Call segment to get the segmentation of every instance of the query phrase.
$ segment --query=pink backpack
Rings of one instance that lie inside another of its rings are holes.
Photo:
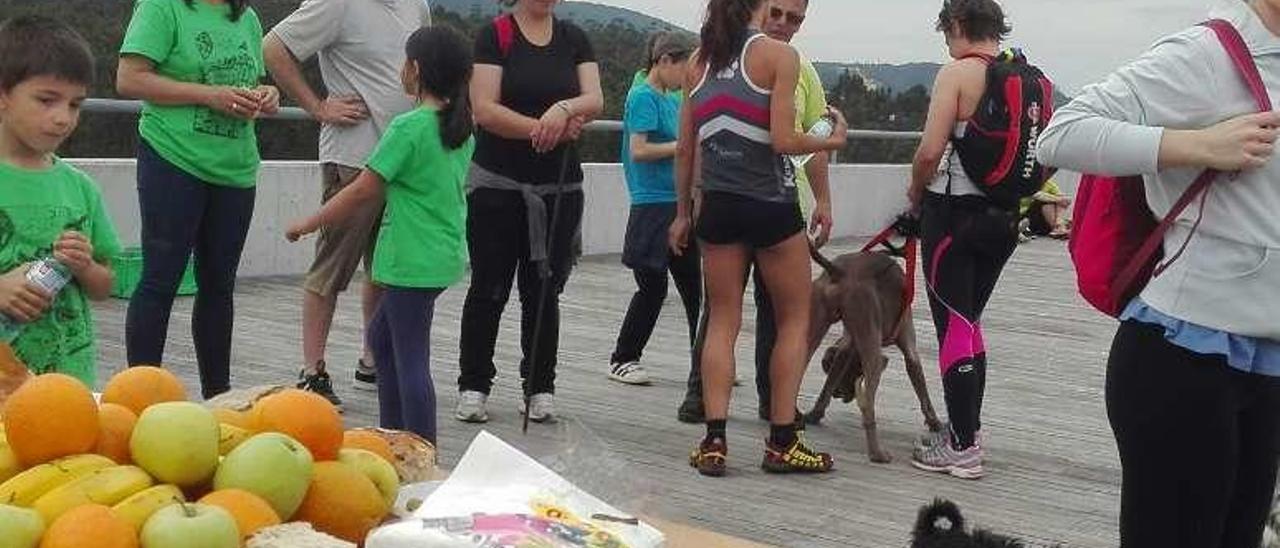
[[[1085,174],[1080,183],[1073,215],[1074,220],[1069,249],[1076,272],[1079,292],[1095,308],[1113,317],[1118,317],[1131,300],[1138,295],[1150,280],[1158,276],[1184,252],[1190,240],[1190,236],[1174,254],[1163,262],[1163,239],[1168,230],[1190,204],[1203,195],[1221,173],[1211,169],[1203,172],[1159,223],[1147,204],[1142,177],[1111,177]],[[1270,98],[1246,43],[1232,24],[1222,20],[1212,20],[1201,24],[1215,32],[1253,95],[1261,112],[1272,111]],[[1202,199],[1199,212],[1191,230],[1193,235],[1203,218],[1204,204]]]

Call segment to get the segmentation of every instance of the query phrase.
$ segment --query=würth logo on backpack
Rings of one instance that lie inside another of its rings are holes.
[[[1038,162],[1037,155],[1038,141],[1042,128],[1039,124],[1041,110],[1038,102],[1032,102],[1027,111],[1027,118],[1031,120],[1035,121],[1029,131],[1029,138],[1023,164],[1023,179],[1030,179],[1034,176],[1036,167]]]
[[[1052,117],[1053,85],[1040,69],[1030,64],[1020,50],[1010,48],[996,57],[976,55],[988,65],[986,90],[980,99],[978,108],[962,136],[953,138],[953,144],[965,172],[991,200],[1001,207],[1011,210],[1016,209],[1021,199],[1038,192],[1044,183],[1046,171],[1037,158],[1038,139]]]

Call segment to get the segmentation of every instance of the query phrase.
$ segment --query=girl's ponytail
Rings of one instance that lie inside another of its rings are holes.
[[[469,86],[473,68],[473,57],[471,45],[459,32],[447,26],[434,26],[415,31],[406,44],[406,58],[417,65],[418,73],[418,92],[427,92],[445,102],[438,114],[440,123],[442,144],[448,149],[458,149],[472,136],[474,129],[473,113],[469,98]]]

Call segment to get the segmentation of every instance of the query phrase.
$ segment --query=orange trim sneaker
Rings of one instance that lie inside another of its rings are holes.
[[[770,441],[766,441],[766,448],[761,467],[765,472],[774,473],[828,473],[834,468],[834,462],[832,456],[828,453],[817,452],[805,445],[802,436],[797,436],[789,447],[783,448],[773,445]]]
[[[726,462],[727,454],[727,446],[724,438],[716,438],[709,440],[703,440],[690,456],[690,465],[696,469],[701,475],[712,477],[720,477],[725,475],[727,468]]]

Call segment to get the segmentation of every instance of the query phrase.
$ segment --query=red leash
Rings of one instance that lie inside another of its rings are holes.
[[[915,275],[918,259],[918,237],[907,237],[904,244],[905,268],[905,274],[902,305],[902,310],[893,332],[889,334],[884,342],[886,346],[894,342],[901,332],[911,309],[915,296]],[[896,223],[878,234],[862,248],[860,252],[871,252],[876,247],[882,245],[892,248],[889,242],[892,237],[898,234]]]

